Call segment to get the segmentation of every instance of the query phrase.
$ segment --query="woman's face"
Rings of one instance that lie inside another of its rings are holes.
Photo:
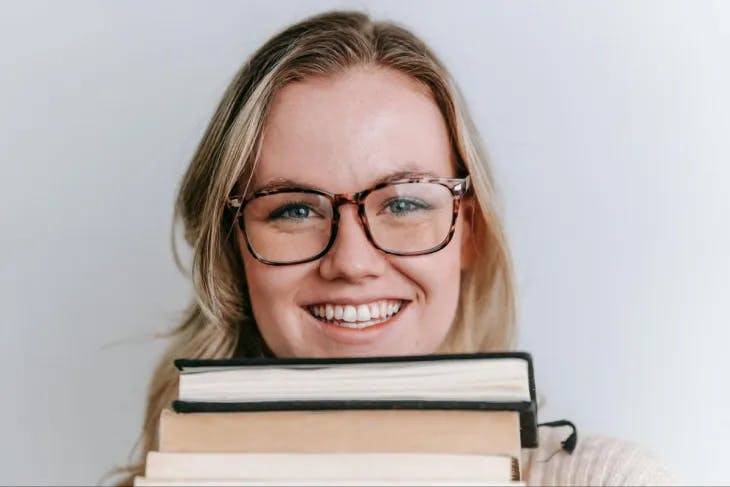
[[[335,242],[327,254],[313,262],[275,267],[259,262],[249,253],[239,227],[239,247],[243,258],[254,318],[268,346],[278,357],[320,357],[429,354],[435,352],[449,331],[457,308],[466,226],[461,215],[450,244],[436,253],[408,257],[388,255],[378,250],[369,242],[357,216],[357,206],[350,204],[340,206],[340,223]],[[455,177],[455,163],[446,127],[440,111],[427,90],[403,74],[382,68],[355,68],[333,78],[320,78],[289,84],[277,94],[265,127],[260,156],[252,186],[253,191],[285,179],[291,185],[320,189],[334,193],[353,193],[369,188],[384,178],[399,174],[430,175],[438,177]],[[326,322],[312,314],[330,309],[352,316],[364,305],[370,310],[377,309],[379,324],[362,328],[345,327],[336,319]],[[392,312],[397,311],[383,322],[382,312]]]

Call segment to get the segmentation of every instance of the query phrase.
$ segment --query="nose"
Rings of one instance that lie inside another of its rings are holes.
[[[341,279],[352,283],[356,283],[382,275],[387,264],[384,254],[373,246],[366,236],[365,230],[361,224],[355,205],[342,205],[340,209],[340,218],[335,242],[328,252],[322,257],[319,267],[320,276],[328,280],[334,280]]]

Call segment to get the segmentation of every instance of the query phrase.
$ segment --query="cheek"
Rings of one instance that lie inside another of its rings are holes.
[[[303,266],[287,266],[279,267],[262,264],[249,255],[243,259],[246,271],[246,278],[254,318],[258,328],[264,340],[273,353],[277,356],[290,356],[297,355],[307,342],[306,338],[303,334],[303,328],[299,326],[300,320],[299,314],[300,309],[297,303],[298,293],[305,287],[303,283],[311,270]]]
[[[436,253],[416,258],[406,258],[398,265],[400,273],[407,278],[417,291],[415,298],[410,305],[409,319],[399,342],[408,353],[423,354],[437,353],[449,333],[456,315],[459,300],[461,271],[460,266],[459,249],[453,240],[447,247]]]
[[[457,232],[447,247],[435,253],[418,257],[402,258],[395,264],[401,274],[407,277],[419,290],[418,300],[429,309],[429,313],[443,321],[446,316],[446,322],[451,323],[449,315],[454,314],[459,295],[461,272],[461,245],[459,232]]]
[[[277,326],[282,320],[275,318],[287,310],[286,304],[291,305],[300,286],[303,269],[298,266],[277,267],[264,264],[254,259],[245,247],[241,250],[243,259],[246,278],[251,303],[257,323],[269,326]]]
[[[245,266],[246,272],[246,279],[252,306],[256,315],[267,309],[262,304],[273,298],[277,295],[274,288],[276,283],[276,278],[256,263],[247,262]]]
[[[454,235],[448,245],[439,251],[425,256],[421,259],[416,259],[412,261],[404,260],[401,271],[413,281],[423,293],[422,300],[424,314],[419,318],[428,324],[433,333],[443,333],[451,326],[458,307],[461,284],[462,249],[463,230],[461,219],[459,219]]]

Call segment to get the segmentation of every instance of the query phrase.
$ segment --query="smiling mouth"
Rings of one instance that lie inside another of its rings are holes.
[[[387,321],[397,315],[403,308],[406,303],[402,300],[380,300],[375,302],[356,305],[345,305],[330,303],[310,305],[305,307],[313,317],[319,321],[349,329],[362,329],[371,327]]]

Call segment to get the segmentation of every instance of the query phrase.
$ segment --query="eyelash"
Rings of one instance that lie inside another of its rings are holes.
[[[397,198],[392,198],[383,203],[382,206],[383,209],[387,208],[391,205],[396,202],[403,201],[416,207],[416,209],[422,210],[425,209],[429,209],[430,205],[420,200],[410,198],[396,197]]]
[[[292,209],[303,207],[316,214],[316,212],[308,203],[301,201],[291,201],[284,204],[278,207],[267,216],[268,220],[274,220],[282,217],[284,213]]]

